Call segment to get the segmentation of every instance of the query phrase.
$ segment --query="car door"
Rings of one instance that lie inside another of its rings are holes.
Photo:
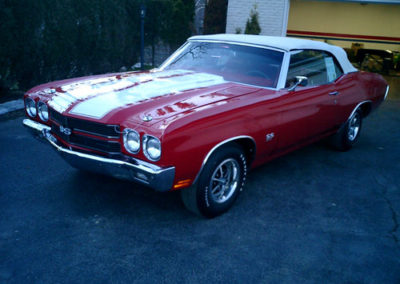
[[[333,82],[337,77],[332,68],[332,62],[335,62],[334,58],[326,52],[317,50],[297,50],[291,52],[286,84],[286,89],[282,90],[279,106],[281,115],[280,118],[280,133],[278,139],[278,146],[279,150],[283,150],[300,145],[333,129],[335,124],[335,115],[337,100],[337,93]],[[289,89],[296,83],[296,76],[304,76],[308,78],[308,84],[304,87],[298,86],[293,90]]]

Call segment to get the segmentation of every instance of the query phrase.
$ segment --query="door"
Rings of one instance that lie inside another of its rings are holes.
[[[278,137],[278,146],[279,150],[284,150],[306,142],[334,129],[335,125],[335,121],[337,100],[340,95],[335,88],[334,81],[343,74],[340,69],[336,70],[337,63],[334,57],[325,51],[313,50],[296,50],[291,53],[290,61],[286,83],[286,88],[280,98],[279,106],[281,115],[280,118],[280,133]],[[308,78],[308,83],[305,87],[297,86],[293,92],[288,89],[296,83],[296,76],[304,76]]]

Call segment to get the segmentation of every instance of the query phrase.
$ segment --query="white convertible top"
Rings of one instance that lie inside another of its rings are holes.
[[[264,46],[279,49],[285,51],[304,49],[310,49],[327,51],[334,55],[343,69],[344,73],[349,73],[357,71],[357,70],[350,62],[345,51],[340,47],[317,41],[285,37],[251,35],[235,34],[217,34],[213,35],[194,36],[189,38],[189,40],[202,40],[219,41],[255,45]]]

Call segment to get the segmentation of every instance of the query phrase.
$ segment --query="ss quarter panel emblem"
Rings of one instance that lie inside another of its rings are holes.
[[[61,133],[65,133],[64,134],[69,136],[70,134],[71,136],[71,129],[66,127],[63,127],[61,124],[59,129]]]
[[[266,142],[268,142],[272,140],[275,136],[276,135],[272,132],[273,133],[268,133],[266,136]]]

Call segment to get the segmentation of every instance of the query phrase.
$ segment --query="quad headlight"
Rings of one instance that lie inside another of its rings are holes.
[[[155,137],[148,135],[144,135],[143,138],[143,151],[145,155],[149,160],[153,161],[157,161],[160,159],[161,155],[161,143],[159,139]]]
[[[125,149],[129,152],[133,154],[135,154],[139,152],[140,148],[140,136],[137,131],[130,129],[129,130],[128,128],[124,130],[123,135],[123,140]]]
[[[125,148],[129,153],[136,154],[140,151],[141,145],[141,141],[142,143],[143,152],[147,159],[154,161],[158,161],[161,156],[161,143],[159,139],[153,136],[149,135],[143,135],[142,142],[140,138],[140,134],[136,131],[132,129],[126,128],[123,132],[123,142]]]
[[[40,101],[37,106],[39,116],[42,121],[48,121],[49,116],[48,109],[47,105],[43,102]]]
[[[26,98],[25,101],[25,107],[27,114],[31,117],[36,117],[37,113],[36,104],[34,100],[30,98]]]

